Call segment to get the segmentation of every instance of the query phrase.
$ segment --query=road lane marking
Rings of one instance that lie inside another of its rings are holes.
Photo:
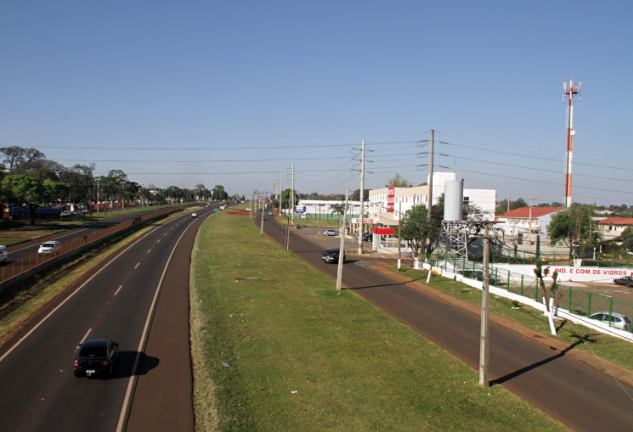
[[[121,285],[116,291],[114,295],[115,296],[118,294],[121,289],[122,289],[123,285]]]
[[[137,263],[137,265],[133,268],[135,269],[139,267],[140,263],[141,262]]]
[[[160,242],[160,238],[157,242],[158,244]]]
[[[181,234],[173,248],[166,263],[160,280],[157,286],[155,294],[146,319],[145,326],[137,349],[137,353],[133,367],[131,376],[129,380],[127,389],[116,430],[116,432],[124,432],[129,415],[131,406],[131,399],[138,377],[137,370],[141,355],[144,351],[148,337],[149,328],[152,321],[160,292],[168,269],[176,249],[187,231],[191,225],[188,225]]]
[[[150,248],[147,252],[148,255],[150,253],[152,249]]]
[[[77,349],[81,348],[80,347],[85,341],[90,333],[91,333],[92,329],[93,328],[89,328],[88,330],[81,340],[76,348]]]
[[[25,335],[21,338],[8,350],[5,353],[0,359],[0,363],[14,350],[35,331],[49,318],[76,294],[111,264],[151,233],[155,228],[151,231],[148,231],[145,236],[139,238],[105,265],[79,287],[46,316]]]

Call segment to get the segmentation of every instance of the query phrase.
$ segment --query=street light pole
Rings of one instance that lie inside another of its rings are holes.
[[[348,202],[349,189],[347,189],[346,194],[346,198],[344,212],[344,217],[343,222],[342,229],[340,233],[341,239],[339,251],[339,259],[337,272],[337,276],[336,289],[341,291],[342,285],[343,265],[344,261],[345,251],[345,236],[346,222]]]

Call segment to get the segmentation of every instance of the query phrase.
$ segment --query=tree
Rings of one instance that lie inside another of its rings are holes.
[[[631,227],[627,227],[622,233],[620,237],[626,250],[629,251],[633,250],[633,230]]]
[[[12,146],[10,147],[4,147],[0,148],[0,151],[4,156],[3,164],[4,163],[9,165],[9,171],[12,171],[24,165],[40,159],[45,159],[45,154],[34,148],[24,148],[17,146]]]
[[[353,201],[360,201],[360,189],[357,189],[351,193],[350,200]],[[367,201],[369,198],[369,193],[370,189],[365,189],[364,192],[363,201]]]
[[[289,188],[284,190],[281,193],[281,200],[282,208],[286,208],[286,209],[290,208],[290,203],[291,189]],[[298,198],[296,190],[295,193],[295,205],[298,201]]]
[[[575,205],[567,209],[558,212],[553,215],[547,230],[548,235],[552,243],[564,243],[570,250],[570,254],[575,257],[579,251],[583,250],[586,244],[593,241],[597,241],[601,238],[601,234],[596,227],[592,225],[590,209]]]
[[[424,250],[427,239],[431,239],[431,242],[437,239],[440,233],[440,228],[434,218],[429,218],[427,206],[422,205],[417,205],[408,210],[404,215],[401,224],[401,232],[402,238],[406,241],[408,246],[412,249],[415,257],[419,257],[420,253]]]
[[[212,196],[214,200],[224,200],[228,197],[228,193],[225,191],[224,186],[220,185],[216,185],[213,189],[212,192]]]
[[[407,181],[409,180],[404,179],[400,174],[396,173],[393,178],[389,179],[387,184],[384,186],[389,187],[409,187],[412,185]]]
[[[67,183],[58,182],[48,179],[42,183],[37,179],[27,174],[19,174],[6,176],[2,184],[3,188],[9,192],[16,199],[16,203],[25,204],[29,207],[31,216],[31,225],[35,225],[35,210],[38,205],[51,202],[67,196],[70,187]]]
[[[344,214],[345,210],[345,203],[339,203],[335,204],[331,204],[330,207],[330,213],[338,214],[337,215],[337,221],[340,220],[340,216]]]

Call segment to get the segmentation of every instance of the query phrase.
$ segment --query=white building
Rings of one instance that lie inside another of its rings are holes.
[[[553,215],[560,211],[565,209],[565,207],[531,207],[522,207],[500,215],[496,217],[497,224],[496,227],[502,229],[506,235],[513,236],[525,235],[530,233],[535,234],[546,234],[548,225],[551,221]]]
[[[621,236],[622,233],[629,227],[633,227],[633,218],[627,218],[615,217],[601,220],[597,224],[603,235],[604,240],[607,241],[615,239]]]
[[[369,195],[369,217],[374,219],[382,225],[397,225],[400,217],[399,210],[404,214],[415,205],[423,205],[428,208],[429,185],[414,187],[394,188],[393,211],[388,211],[389,187],[370,190]],[[488,189],[465,189],[463,192],[464,204],[474,205],[480,208],[484,214],[485,219],[494,221],[494,216],[496,204],[496,190]],[[433,204],[437,204],[440,197],[445,191],[445,185],[448,180],[457,180],[454,172],[435,172],[433,176]]]
[[[337,218],[337,213],[333,211],[335,210],[334,205],[344,205],[346,201],[324,200],[312,200],[300,199],[295,207],[295,217],[300,217],[304,214],[306,218],[317,218],[326,219],[330,218],[335,219]],[[360,212],[360,201],[348,201],[348,215],[358,216]],[[364,212],[368,212],[366,208]]]

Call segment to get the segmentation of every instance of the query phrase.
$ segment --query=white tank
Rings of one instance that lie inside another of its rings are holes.
[[[448,180],[445,184],[444,207],[444,220],[449,221],[462,221],[463,217],[463,191],[464,179],[458,180]]]

